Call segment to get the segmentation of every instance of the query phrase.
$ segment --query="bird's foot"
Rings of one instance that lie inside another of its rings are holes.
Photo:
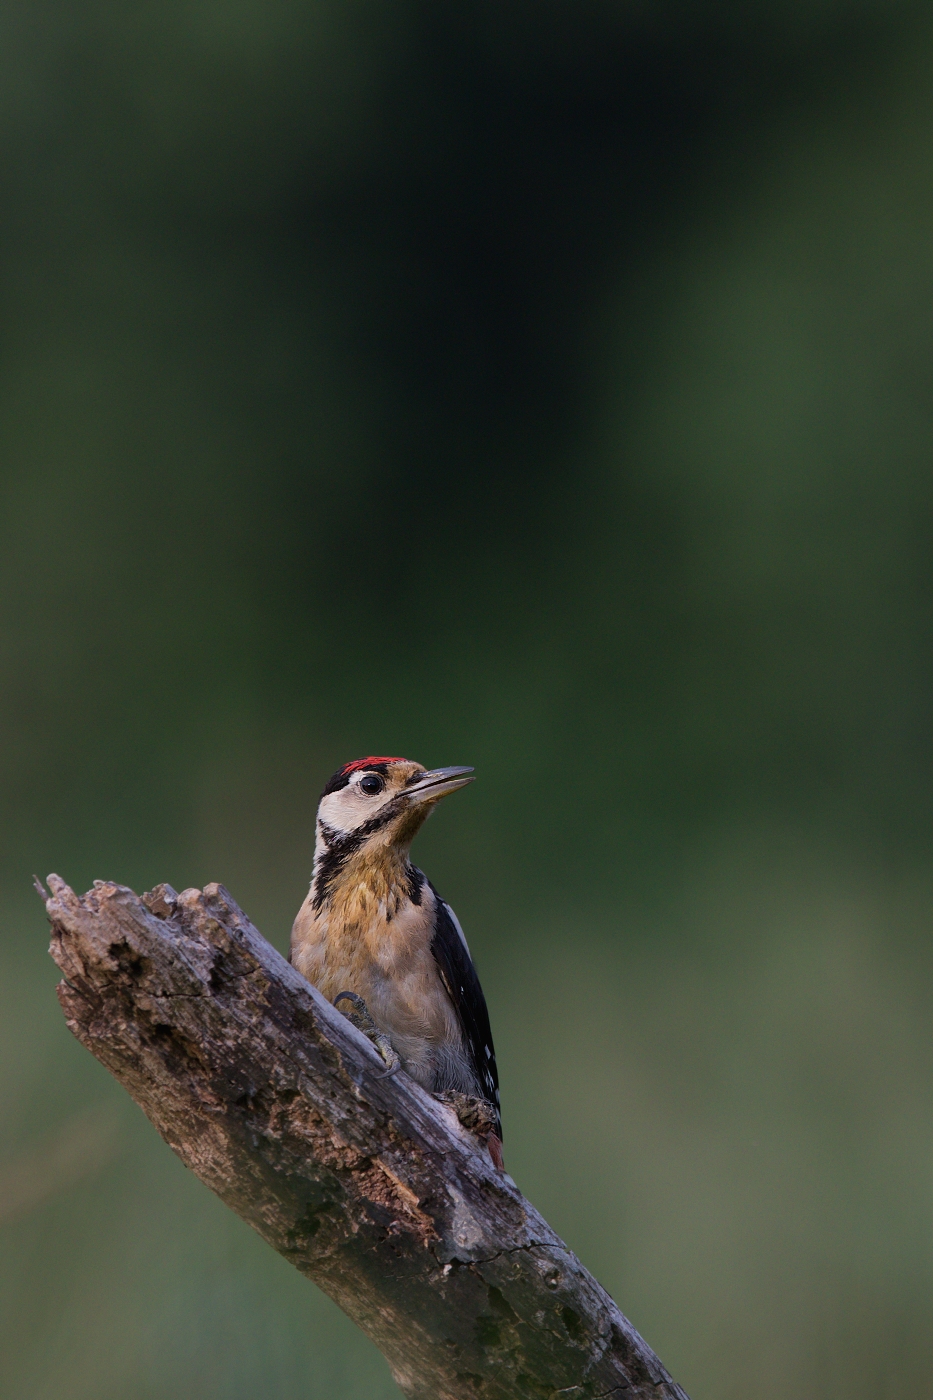
[[[458,1091],[448,1090],[433,1095],[437,1100],[452,1108],[461,1124],[470,1132],[478,1136],[486,1136],[496,1128],[497,1116],[494,1106],[485,1099],[469,1095]]]
[[[348,991],[343,991],[335,998],[333,1003],[349,1021],[371,1041],[387,1066],[385,1078],[395,1073],[400,1067],[401,1061],[386,1035],[377,1027],[363,999],[358,994]],[[348,1011],[340,1008],[339,1003],[345,1000],[351,1002],[351,1007]]]
[[[485,1099],[465,1094],[458,1091],[450,1090],[433,1095],[437,1100],[452,1108],[462,1126],[485,1143],[495,1166],[500,1170],[504,1170],[501,1139],[497,1135],[498,1114],[494,1105]]]

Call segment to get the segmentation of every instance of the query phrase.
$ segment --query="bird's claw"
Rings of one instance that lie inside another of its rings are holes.
[[[494,1105],[484,1098],[468,1095],[458,1091],[450,1090],[433,1095],[438,1101],[452,1108],[462,1126],[485,1144],[495,1166],[500,1170],[504,1170],[501,1140],[497,1134],[498,1114]]]
[[[497,1116],[494,1106],[485,1099],[465,1094],[458,1091],[449,1090],[433,1095],[437,1100],[452,1108],[461,1124],[470,1132],[478,1136],[485,1137],[496,1128]]]
[[[341,1010],[342,1014],[373,1043],[387,1067],[381,1078],[390,1077],[401,1067],[401,1061],[386,1035],[376,1025],[362,997],[352,991],[342,991],[334,1000],[333,1005],[340,1010],[339,1004],[343,999],[351,1002],[351,1010]]]

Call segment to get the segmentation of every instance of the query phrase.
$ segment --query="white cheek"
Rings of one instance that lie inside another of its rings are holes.
[[[318,817],[334,830],[343,833],[349,832],[364,819],[360,800],[345,789],[327,796],[320,802]]]
[[[384,804],[384,800],[375,799],[363,793],[354,785],[322,798],[317,815],[331,828],[343,834],[348,834],[376,815]]]

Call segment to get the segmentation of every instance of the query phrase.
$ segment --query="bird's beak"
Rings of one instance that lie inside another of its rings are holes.
[[[447,767],[429,771],[418,776],[417,781],[407,788],[407,793],[412,799],[412,806],[435,801],[445,795],[462,787],[473,781],[473,767]]]

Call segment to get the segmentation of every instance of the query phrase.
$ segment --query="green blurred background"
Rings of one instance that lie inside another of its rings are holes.
[[[398,1394],[379,1355],[340,1313],[187,1174],[124,1094],[65,1031],[32,873],[180,887],[221,879],[280,949],[308,884],[316,793],[338,763],[371,751],[476,767],[479,781],[440,810],[415,854],[461,915],[484,979],[501,1063],[507,1161],[518,1183],[613,1294],[694,1400],[885,1399],[933,1394],[933,26],[922,8],[889,0],[534,0],[137,0],[11,0],[0,13],[0,915],[0,1395],[7,1400],[386,1400]]]

